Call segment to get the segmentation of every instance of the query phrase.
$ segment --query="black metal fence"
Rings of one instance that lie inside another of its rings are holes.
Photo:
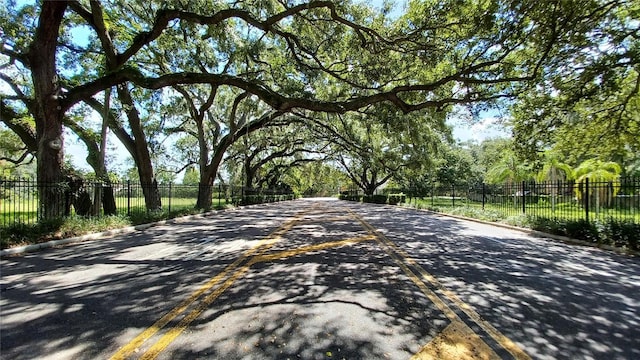
[[[131,216],[136,214],[149,212],[146,206],[144,193],[146,189],[139,182],[129,181],[114,183],[107,185],[101,182],[91,182],[87,181],[44,184],[29,179],[0,179],[0,227],[5,227],[17,224],[30,224],[38,222],[42,217],[42,212],[40,208],[39,189],[55,189],[56,191],[47,191],[55,194],[55,201],[59,206],[63,215],[79,215],[91,217],[99,217],[104,215],[103,208],[97,208],[95,200],[99,197],[103,198],[105,193],[112,193],[117,214]],[[279,190],[249,189],[237,186],[231,186],[220,184],[214,184],[211,189],[211,207],[219,207],[229,204],[237,205],[242,204],[252,204],[294,199],[294,195],[290,192]],[[153,184],[157,189],[161,206],[158,210],[169,212],[185,209],[193,209],[197,202],[200,185],[166,184]]]
[[[586,180],[582,182],[571,181],[506,183],[497,185],[482,184],[474,185],[440,185],[424,186],[419,189],[414,188],[402,189],[381,189],[378,194],[405,194],[407,205],[439,211],[449,211],[455,208],[474,208],[486,213],[492,213],[501,218],[505,218],[525,214],[537,218],[593,221],[597,219],[616,219],[640,224],[640,178],[624,178],[615,182]],[[351,189],[351,194],[361,199],[361,192]]]

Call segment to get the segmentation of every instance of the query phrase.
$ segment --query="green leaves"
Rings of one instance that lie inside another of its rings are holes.
[[[602,181],[612,181],[617,180],[621,172],[621,168],[620,165],[614,162],[607,161],[603,161],[599,159],[589,159],[580,164],[575,170],[576,182],[582,182],[587,178],[593,181],[601,182]]]

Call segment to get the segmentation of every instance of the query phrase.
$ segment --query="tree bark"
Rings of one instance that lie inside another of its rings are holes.
[[[34,87],[36,133],[37,147],[37,177],[39,192],[40,217],[46,219],[60,217],[64,215],[63,153],[63,134],[62,127],[63,111],[60,103],[61,97],[61,90],[58,81],[56,66],[56,50],[60,25],[65,11],[68,5],[66,1],[44,1],[42,5],[38,26],[29,50],[28,58],[31,66],[31,74]]]
[[[213,179],[209,177],[205,173],[204,177],[201,173],[200,178],[197,201],[195,208],[200,209],[208,210],[212,208]]]
[[[144,197],[147,210],[158,210],[162,208],[161,200],[154,172],[148,145],[139,114],[126,84],[116,86],[119,99],[126,109],[127,116],[133,137],[134,152],[132,156],[136,164]]]
[[[214,155],[210,164],[204,167],[204,171],[200,171],[199,189],[197,202],[195,208],[207,210],[212,208],[212,198],[213,186],[216,175],[224,154],[229,145],[219,147]]]

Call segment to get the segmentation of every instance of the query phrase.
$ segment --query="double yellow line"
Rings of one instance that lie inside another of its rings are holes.
[[[459,297],[449,290],[444,287],[435,277],[427,272],[420,266],[403,250],[385,236],[379,232],[359,215],[349,209],[349,213],[366,229],[368,233],[374,236],[383,249],[405,273],[454,325],[468,327],[460,318],[427,284],[439,291],[457,307],[476,323],[502,347],[510,353],[516,360],[532,360],[520,347],[485,320],[469,305],[462,301]],[[478,341],[483,341],[478,337]]]
[[[142,355],[141,359],[154,359],[178,336],[217,298],[241,276],[248,271],[251,265],[256,263],[255,259],[266,252],[270,248],[287,232],[300,221],[305,214],[313,210],[313,208],[297,214],[251,248],[235,261],[227,266],[218,274],[208,281],[170,311],[116,352],[110,359],[114,360],[127,359],[134,353],[138,351],[141,345],[156,334],[168,324],[194,304],[201,296],[209,291],[226,278],[225,282],[208,295],[174,327],[167,332],[150,348]],[[255,257],[240,267],[251,255]]]
[[[167,331],[147,350],[143,353],[140,359],[154,359],[167,347],[223,293],[250,269],[256,263],[274,261],[310,252],[350,245],[366,241],[377,241],[381,247],[404,272],[453,324],[449,327],[468,332],[474,340],[482,344],[478,347],[493,352],[436,293],[433,289],[437,290],[478,325],[517,360],[530,360],[529,356],[514,343],[485,320],[467,304],[446,288],[432,275],[427,272],[412,259],[409,255],[357,214],[349,209],[349,217],[358,221],[368,234],[346,239],[304,246],[294,249],[265,254],[271,248],[294,226],[303,221],[304,216],[314,211],[315,206],[297,214],[251,248],[245,251],[243,255],[230,264],[157,321],[116,352],[110,359],[126,359],[139,351],[141,346],[179,316],[191,309],[178,323]],[[339,217],[341,221],[345,217]]]

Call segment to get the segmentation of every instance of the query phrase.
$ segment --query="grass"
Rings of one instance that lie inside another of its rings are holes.
[[[523,215],[522,207],[521,203],[517,203],[515,207],[513,202],[505,203],[485,203],[484,208],[481,202],[477,202],[462,198],[457,198],[453,200],[449,197],[435,197],[433,198],[413,198],[408,200],[406,206],[414,207],[420,209],[429,209],[435,211],[455,214],[465,216],[463,213],[467,212],[469,217],[480,218],[490,221],[499,221],[513,217],[517,217]],[[549,203],[541,202],[536,203],[525,204],[525,215],[543,218],[554,218],[568,220],[586,220],[586,213],[584,208],[574,203],[564,203],[556,204],[555,211]],[[597,212],[592,208],[589,213],[589,220],[592,221],[614,218],[622,221],[628,221],[640,223],[640,208],[634,211],[617,209],[600,208]]]
[[[28,224],[18,223],[12,226],[0,228],[0,248],[5,248],[42,242],[71,237],[118,228],[126,227],[132,225],[131,220],[124,216],[119,216],[107,216],[96,218],[87,218],[76,216],[44,221]]]
[[[128,208],[126,198],[118,198],[116,202],[118,209],[118,214],[114,216],[86,217],[73,215],[69,217],[38,222],[37,217],[36,204],[22,203],[20,208],[25,210],[18,212],[11,212],[15,208],[6,206],[6,202],[0,206],[0,248],[4,249],[10,247],[24,245],[77,236],[119,228],[158,221],[203,212],[194,208],[196,201],[191,198],[171,198],[170,203],[168,198],[162,198],[163,210],[149,211],[144,207],[144,198],[131,198]],[[224,199],[214,199],[212,205],[216,210],[230,206]]]
[[[407,206],[494,222],[502,222],[510,225],[522,227],[583,240],[600,245],[605,244],[637,251],[640,240],[640,211],[635,211],[615,209],[601,209],[597,212],[591,211],[587,222],[585,210],[576,204],[568,203],[557,204],[554,210],[549,204],[525,204],[525,212],[523,213],[521,204],[485,204],[484,209],[481,203],[461,199],[441,198],[413,199],[404,206]]]

